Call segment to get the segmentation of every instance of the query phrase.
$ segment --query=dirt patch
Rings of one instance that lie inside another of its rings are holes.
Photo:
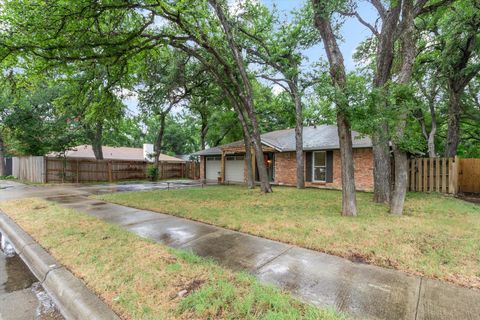
[[[460,194],[457,196],[458,198],[463,200],[469,202],[477,204],[480,204],[480,194],[476,193],[470,193],[466,194]]]
[[[183,298],[190,294],[191,293],[196,290],[200,287],[205,283],[205,280],[197,279],[195,279],[189,283],[182,289],[177,293],[173,295],[170,297],[172,300],[178,297],[179,298]]]
[[[97,206],[104,205],[108,204],[105,202],[95,202],[90,204],[93,206]]]
[[[352,254],[346,257],[346,258],[355,263],[368,264],[369,264],[369,258],[366,256],[362,255],[358,253],[352,253]]]

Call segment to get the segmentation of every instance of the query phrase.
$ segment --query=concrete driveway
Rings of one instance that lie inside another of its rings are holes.
[[[0,180],[0,201],[5,200],[17,199],[29,197],[38,197],[80,195],[86,196],[117,192],[140,191],[163,189],[175,189],[180,188],[203,187],[205,185],[198,181],[192,180],[171,180],[156,182],[128,183],[108,184],[74,184],[34,185],[27,185],[9,180]]]

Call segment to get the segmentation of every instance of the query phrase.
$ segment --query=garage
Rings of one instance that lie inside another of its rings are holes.
[[[221,156],[208,156],[206,157],[205,158],[206,162],[205,169],[205,174],[206,180],[217,181],[219,176],[220,176],[221,164]]]
[[[244,183],[245,179],[244,176],[245,164],[244,155],[227,155],[225,158],[225,178],[226,182]]]

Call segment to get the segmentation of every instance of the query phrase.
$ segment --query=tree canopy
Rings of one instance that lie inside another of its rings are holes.
[[[45,154],[52,151],[61,151],[82,143],[92,144],[97,159],[102,159],[101,145],[140,147],[144,143],[154,143],[156,153],[185,154],[242,139],[246,147],[248,186],[254,187],[254,173],[251,158],[255,156],[263,193],[271,191],[261,149],[260,133],[295,127],[297,172],[297,187],[304,188],[303,126],[325,123],[338,125],[341,145],[345,214],[355,214],[355,193],[351,142],[348,138],[352,129],[372,137],[375,173],[375,202],[391,203],[392,211],[401,212],[405,185],[394,185],[405,178],[405,163],[407,156],[480,156],[480,97],[480,4],[477,0],[355,1],[306,1],[286,17],[274,7],[267,7],[262,1],[244,0],[233,6],[225,0],[183,1],[5,0],[0,5],[0,57],[2,65],[2,81],[0,96],[0,157],[10,154]],[[352,70],[346,69],[340,43],[352,36],[341,32],[343,23],[354,20],[371,32],[358,46],[354,54],[358,67]],[[374,19],[362,17],[359,6],[368,6],[376,13]],[[319,61],[310,61],[312,49],[321,52]],[[396,167],[392,171],[390,159],[393,155]]]

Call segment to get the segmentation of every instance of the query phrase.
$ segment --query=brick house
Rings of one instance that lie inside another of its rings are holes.
[[[319,125],[321,126],[304,127],[303,142],[306,185],[314,187],[341,188],[341,172],[339,142],[337,127],[330,125]],[[244,183],[246,179],[246,173],[245,148],[242,140],[232,143],[200,151],[194,154],[200,156],[200,179],[210,181],[218,181],[222,183]],[[264,159],[268,172],[270,180],[273,184],[296,186],[296,178],[295,135],[294,129],[287,129],[266,133],[261,136]],[[373,190],[373,155],[371,139],[356,132],[352,132],[356,188],[360,190]],[[255,159],[251,159],[255,168]],[[258,171],[255,178],[258,179]]]

